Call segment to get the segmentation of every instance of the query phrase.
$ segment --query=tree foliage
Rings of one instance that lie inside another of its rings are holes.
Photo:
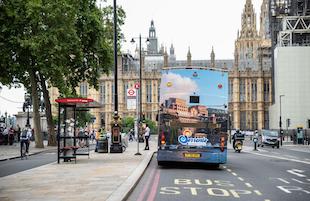
[[[39,81],[48,82],[50,86],[57,87],[62,97],[76,94],[75,89],[81,81],[87,81],[90,86],[98,88],[98,78],[101,73],[107,73],[112,65],[113,51],[113,26],[110,6],[106,6],[101,10],[96,5],[96,0],[29,0],[25,1],[17,0],[0,0],[0,7],[0,82],[5,85],[10,86],[15,86],[22,84],[30,91],[34,94],[34,86],[32,89],[30,83],[40,85]],[[122,9],[119,9],[118,28],[124,23],[125,13]],[[31,77],[36,80],[30,81],[30,75],[36,75]]]

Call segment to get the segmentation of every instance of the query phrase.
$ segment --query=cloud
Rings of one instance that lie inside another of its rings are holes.
[[[186,100],[188,103],[189,99],[189,96],[194,94],[198,92],[198,86],[195,81],[194,81],[187,77],[184,77],[178,74],[172,73],[165,74],[165,72],[162,76],[162,79],[160,89],[160,98],[161,102],[172,97],[176,98],[180,98]],[[172,86],[168,87],[166,84],[170,82]]]

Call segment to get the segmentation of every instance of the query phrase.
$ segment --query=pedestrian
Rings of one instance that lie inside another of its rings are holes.
[[[13,145],[15,136],[14,137],[15,131],[13,128],[13,127],[12,125],[8,132],[8,135],[9,145]]]
[[[22,146],[26,146],[26,153],[29,153],[29,149],[30,141],[32,137],[32,132],[31,128],[25,128],[21,134],[20,140],[21,144],[21,156],[22,154]]]
[[[99,141],[98,143],[101,133],[101,127],[96,133],[96,134],[95,138],[96,142],[95,152],[98,152],[98,147]]]
[[[17,137],[17,141],[20,142],[21,129],[19,125],[17,123],[16,133]]]
[[[150,133],[150,129],[147,123],[146,125],[145,131],[144,135],[146,143],[145,148],[145,150],[149,150],[149,141]]]
[[[8,143],[8,139],[9,129],[10,128],[6,127],[3,132],[4,143],[2,144],[7,145]]]

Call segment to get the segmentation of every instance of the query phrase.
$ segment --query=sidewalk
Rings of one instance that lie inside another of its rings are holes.
[[[150,150],[144,150],[144,144],[140,143],[140,152],[143,155],[137,156],[133,155],[137,152],[137,142],[131,142],[124,153],[120,154],[102,153],[96,153],[92,151],[89,159],[83,156],[77,158],[77,163],[72,162],[66,163],[61,162],[60,164],[54,163],[43,166],[1,178],[0,183],[0,201],[7,201],[15,200],[22,201],[75,201],[101,201],[105,200],[114,201],[122,201],[128,194],[142,175],[149,162],[157,148],[157,142],[156,138],[152,136],[150,143]]]
[[[0,161],[11,159],[15,158],[20,157],[20,143],[18,142],[11,145],[0,145]],[[56,150],[56,147],[53,147],[47,146],[47,141],[44,141],[44,147],[43,149],[39,148],[35,148],[35,142],[31,142],[30,145],[29,151],[30,151],[29,155],[31,155],[45,151],[50,150]]]

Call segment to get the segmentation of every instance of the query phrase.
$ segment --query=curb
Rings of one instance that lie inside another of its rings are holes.
[[[129,196],[132,192],[141,179],[150,163],[156,151],[153,151],[153,153],[151,153],[145,158],[143,160],[134,171],[126,180],[123,184],[122,184],[108,197],[107,201],[125,201]]]
[[[46,152],[53,150],[54,149],[50,149],[48,150],[44,150],[29,154],[28,156],[36,155],[41,153]],[[21,156],[16,156],[12,157],[3,159],[0,159],[0,162],[4,161],[11,160],[19,158],[21,158]]]

